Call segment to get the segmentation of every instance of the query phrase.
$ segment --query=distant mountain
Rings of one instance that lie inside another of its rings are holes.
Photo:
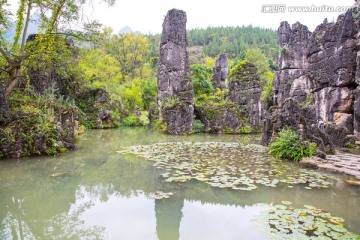
[[[119,34],[125,34],[133,32],[133,30],[128,26],[126,26],[124,27],[119,30]]]
[[[12,42],[14,38],[16,29],[16,24],[15,22],[11,22],[10,21],[11,25],[6,31],[4,36],[7,41]],[[39,33],[38,32],[38,27],[34,21],[30,21],[29,24],[27,31],[27,33],[26,37],[31,34]]]
[[[120,34],[124,34],[133,33],[136,35],[143,34],[139,31],[134,31],[128,26],[123,27],[122,29],[120,29],[118,33]]]

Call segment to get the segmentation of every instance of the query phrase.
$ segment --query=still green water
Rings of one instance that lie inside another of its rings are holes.
[[[302,208],[305,203],[327,211],[334,215],[345,219],[345,227],[353,233],[360,234],[360,187],[346,185],[343,180],[349,178],[342,175],[331,175],[337,178],[332,180],[332,186],[326,189],[315,189],[309,190],[299,185],[292,188],[280,184],[275,187],[262,186],[252,191],[240,191],[216,188],[202,182],[194,181],[183,183],[166,182],[160,175],[163,171],[154,167],[153,162],[134,155],[125,155],[115,152],[126,147],[136,145],[147,145],[160,142],[222,142],[259,143],[260,135],[214,135],[172,136],[160,134],[145,128],[126,128],[114,130],[100,130],[88,131],[78,145],[78,150],[53,157],[45,157],[4,160],[0,162],[0,239],[159,239],[164,240],[183,239],[273,239],[269,225],[261,221],[261,216],[268,213],[271,206],[279,204],[283,201],[291,201],[296,208]],[[174,194],[167,199],[153,199],[156,191],[170,192]]]

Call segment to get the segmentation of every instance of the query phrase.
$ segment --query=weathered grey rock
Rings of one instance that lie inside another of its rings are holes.
[[[275,106],[270,108],[263,123],[263,129],[262,144],[267,145],[275,140],[279,132],[286,127],[290,128],[298,133],[302,141],[311,141],[317,144],[318,148],[322,151],[330,152],[334,152],[334,146],[329,137],[326,133],[322,126],[318,124],[316,116],[315,107],[311,106],[302,108],[294,99],[288,98],[279,106]]]
[[[351,113],[353,105],[353,95],[352,91],[347,87],[327,87],[318,91],[313,94],[315,101],[316,111],[318,119],[326,123],[334,121],[334,115],[336,112],[345,113]]]
[[[345,113],[335,112],[334,115],[334,122],[337,126],[341,126],[346,128],[349,132],[349,133],[353,133],[354,132],[353,121],[354,123],[353,114],[349,114]]]
[[[6,89],[3,85],[0,84],[0,124],[1,126],[1,122],[5,121],[6,119],[10,117],[10,112],[8,102],[5,95]]]
[[[164,21],[160,47],[160,56],[158,72],[158,99],[159,119],[167,124],[167,132],[171,134],[176,134],[191,133],[192,129],[192,123],[194,107],[194,97],[191,79],[188,55],[187,50],[186,22],[187,20],[185,11],[173,9],[168,11]]]
[[[79,107],[85,114],[80,117],[80,121],[89,128],[99,129],[110,128],[115,128],[120,120],[119,118],[125,117],[127,115],[124,110],[120,102],[112,99],[107,91],[97,88],[99,89],[83,89],[83,91],[78,94]],[[120,117],[115,119],[115,116]]]
[[[280,69],[275,76],[273,84],[273,89],[275,93],[275,104],[279,104],[289,97],[290,97],[299,102],[305,101],[307,93],[309,93],[311,88],[311,84],[304,75],[306,75],[307,63],[306,57],[308,40],[311,34],[307,27],[298,22],[292,25],[292,27],[286,22],[281,22],[278,31],[278,41],[281,51],[277,63]]]
[[[247,118],[247,111],[239,106],[238,104],[230,102],[220,103],[213,102],[209,102],[195,108],[195,114],[205,125],[205,131],[211,133],[244,133],[244,132],[248,133],[252,130]]]
[[[296,102],[302,103],[303,108],[298,111],[303,111],[305,106],[314,105],[315,117],[314,124],[323,126],[325,136],[334,144],[341,146],[354,141],[354,135],[360,137],[360,111],[359,90],[356,90],[360,80],[360,46],[359,21],[354,19],[351,10],[339,16],[335,23],[329,23],[325,21],[316,28],[312,34],[303,24],[295,23],[291,28],[287,22],[282,22],[278,30],[278,40],[281,50],[278,60],[280,71],[276,73],[273,84],[275,103],[278,107],[268,113],[264,128],[271,122],[279,122],[279,117],[285,114],[286,109],[282,105],[290,98]],[[265,130],[263,137],[265,144],[270,141]],[[289,123],[295,130],[299,130],[293,124]]]
[[[338,146],[344,147],[345,146],[350,143],[355,143],[356,139],[350,132],[347,127],[344,126],[331,123],[327,123],[325,126],[325,131],[326,133],[329,137],[332,143]]]
[[[278,31],[278,42],[281,49],[281,53],[278,61],[278,65],[280,70],[291,69],[305,69],[307,64],[306,58],[307,42],[310,37],[311,33],[307,27],[297,22],[291,26],[286,22],[281,22]]]
[[[238,104],[241,108],[246,110],[246,114],[244,117],[248,119],[250,124],[253,131],[258,131],[261,127],[262,108],[260,103],[261,91],[260,81],[259,77],[257,73],[257,68],[252,64],[248,62],[243,62],[236,66],[232,71],[229,77],[230,78],[229,97],[230,101]]]
[[[215,66],[213,69],[213,79],[212,83],[214,87],[214,88],[218,88],[221,90],[228,88],[228,55],[226,54],[222,54],[216,61]]]
[[[354,104],[353,109],[354,107],[354,132],[355,136],[357,136],[359,140],[360,138],[360,87],[358,86],[356,90],[354,92],[355,97]]]
[[[356,49],[356,35],[358,31],[358,25],[354,19],[351,10],[344,15],[340,15],[335,23],[323,23],[318,26],[313,33],[309,41],[309,45],[307,53],[308,63],[309,63],[307,76],[313,83],[315,88],[322,88],[331,86],[338,87],[348,86],[354,84],[355,79],[357,50]]]

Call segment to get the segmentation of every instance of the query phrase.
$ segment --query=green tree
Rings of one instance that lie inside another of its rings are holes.
[[[61,51],[57,51],[57,47],[63,48],[60,43],[66,44],[66,42],[59,40],[58,35],[69,34],[70,29],[66,29],[67,23],[77,20],[79,15],[79,8],[87,1],[65,0],[48,0],[44,1],[40,0],[20,0],[18,9],[16,13],[16,29],[14,37],[10,43],[4,37],[5,30],[9,23],[9,14],[7,0],[0,0],[1,13],[0,22],[0,53],[0,62],[2,66],[0,74],[0,79],[7,84],[6,95],[8,96],[14,87],[17,85],[20,78],[24,78],[27,74],[28,67],[25,63],[31,63],[36,59],[41,60],[44,64],[57,65],[51,62],[61,59],[58,55]],[[28,26],[33,12],[38,12],[40,17],[39,28],[40,35],[34,39],[36,43],[26,48],[25,47]],[[104,0],[110,4],[114,4],[114,0]]]
[[[259,48],[250,48],[252,49],[248,49],[245,53],[245,60],[253,64],[257,67],[261,83],[262,86],[266,84],[268,76],[268,71],[269,73],[270,69],[269,63],[267,58]]]
[[[118,61],[121,68],[122,77],[122,81],[125,81],[130,78],[131,79],[135,78],[135,70],[139,69],[140,74],[142,74],[142,70],[143,64],[146,58],[149,45],[147,37],[141,34],[137,35],[133,33],[129,33],[127,34],[113,35],[107,47],[108,53],[114,57]]]

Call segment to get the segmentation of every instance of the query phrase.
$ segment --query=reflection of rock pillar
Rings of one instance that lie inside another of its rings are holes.
[[[187,20],[185,12],[180,10],[172,9],[167,14],[164,21],[160,47],[160,55],[158,73],[158,101],[159,117],[166,125],[168,133],[173,134],[191,133],[192,129],[192,123],[194,108],[194,96],[189,64],[187,48],[186,22]]]
[[[182,218],[182,210],[184,203],[184,199],[180,198],[177,199],[173,198],[169,198],[171,199],[155,200],[156,227],[158,239],[161,240],[175,240],[179,239],[180,234],[179,234],[181,218]]]
[[[219,88],[221,90],[228,88],[228,55],[226,54],[222,54],[216,61],[215,67],[213,69],[213,82],[212,80],[213,85],[215,88]]]

